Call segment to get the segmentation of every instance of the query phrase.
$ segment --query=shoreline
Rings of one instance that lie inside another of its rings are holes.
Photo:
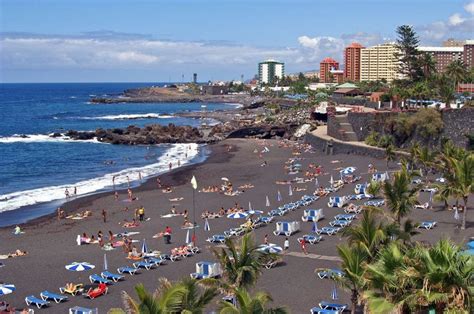
[[[24,206],[10,211],[4,212],[13,214],[16,211],[36,209],[40,209],[49,205],[52,207],[62,207],[66,215],[76,214],[82,208],[91,206],[94,201],[110,195],[114,193],[114,191],[120,192],[127,191],[127,187],[121,184],[115,190],[112,188],[104,188],[105,190],[101,189],[73,199],[66,200],[52,200],[47,202],[31,205]],[[169,170],[156,174],[144,179],[142,183],[138,183],[138,185],[134,186],[137,182],[133,181],[130,188],[136,193],[156,189],[156,179],[159,177],[163,184],[168,176],[173,176],[175,173],[186,172],[187,170],[207,162],[213,154],[213,150],[210,146],[214,144],[207,144],[199,148],[199,152],[196,156],[197,161]],[[0,230],[11,229],[13,226],[18,225],[22,227],[34,227],[50,223],[57,220],[56,208],[49,213],[33,218],[21,223],[14,223],[4,226],[0,226]],[[173,183],[168,183],[168,185],[173,185]]]

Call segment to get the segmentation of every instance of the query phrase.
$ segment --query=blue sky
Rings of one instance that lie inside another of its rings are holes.
[[[200,80],[238,79],[242,73],[246,79],[256,74],[256,62],[268,58],[275,58],[285,62],[288,73],[316,69],[320,59],[330,56],[342,62],[342,49],[348,42],[357,41],[367,46],[395,39],[394,30],[398,24],[414,24],[423,44],[434,45],[449,37],[473,38],[474,2],[453,0],[387,0],[383,1],[373,0],[273,0],[202,0],[136,1],[114,0],[52,1],[0,0],[0,42],[0,82],[67,82],[114,81],[180,81],[183,74],[187,80],[196,71]]]

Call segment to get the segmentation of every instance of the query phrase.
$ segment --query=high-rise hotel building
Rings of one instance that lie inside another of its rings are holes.
[[[397,54],[398,50],[394,43],[385,43],[375,46],[361,49],[361,55],[360,78],[361,81],[373,81],[385,79],[388,83],[389,82],[402,77],[398,74],[399,62]]]
[[[358,43],[353,43],[345,48],[344,55],[344,65],[345,63],[344,71],[344,80],[349,81],[357,82],[361,80],[360,74],[361,56],[361,51],[364,47]]]
[[[269,59],[258,64],[258,75],[259,83],[262,84],[275,85],[277,80],[283,78],[284,74],[284,63],[275,60]]]

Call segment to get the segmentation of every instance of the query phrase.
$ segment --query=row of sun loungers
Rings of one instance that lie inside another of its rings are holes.
[[[338,314],[348,309],[348,305],[346,304],[342,304],[324,301],[319,302],[319,307],[315,307],[311,309],[311,313],[314,314]]]

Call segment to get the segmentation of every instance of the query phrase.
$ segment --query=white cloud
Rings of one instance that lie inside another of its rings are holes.
[[[474,15],[474,1],[473,1],[469,3],[464,6],[465,11],[473,15]]]
[[[466,20],[458,13],[454,14],[449,17],[449,24],[453,26],[456,26],[461,24]]]

